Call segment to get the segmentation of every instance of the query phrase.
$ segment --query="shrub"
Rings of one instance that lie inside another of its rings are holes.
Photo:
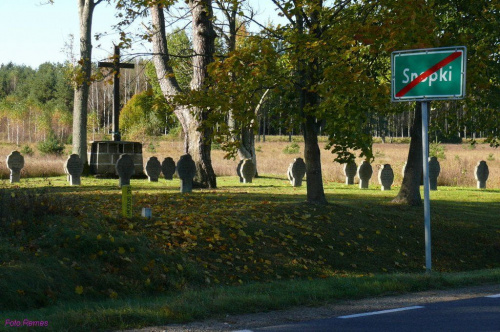
[[[167,136],[167,139],[175,140],[183,138],[182,137],[182,133],[183,133],[181,124],[174,127],[169,129]]]
[[[21,150],[21,154],[29,156],[33,156],[34,154],[34,150],[28,145],[24,145]]]
[[[147,152],[151,153],[155,153],[157,152],[155,144],[152,142],[150,142],[147,147]]]
[[[300,151],[300,147],[297,143],[293,143],[289,145],[288,145],[283,149],[283,153],[288,154],[298,154]]]
[[[467,150],[475,150],[477,146],[476,147],[476,142],[473,141],[473,142],[466,144],[463,145],[463,148]]]
[[[445,147],[439,142],[435,143],[431,143],[429,147],[429,156],[431,157],[435,157],[442,160],[446,159],[445,151]]]
[[[385,154],[379,150],[376,150],[374,155],[376,158],[380,158],[385,157]]]
[[[55,136],[51,135],[48,139],[39,143],[38,142],[37,149],[43,154],[62,155],[65,149],[65,147]]]

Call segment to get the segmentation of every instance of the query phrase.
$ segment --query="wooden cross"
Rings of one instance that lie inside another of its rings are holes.
[[[119,130],[120,99],[120,85],[119,81],[120,75],[120,68],[133,68],[136,66],[134,64],[126,63],[120,63],[120,47],[115,45],[114,48],[113,62],[99,62],[97,67],[113,68],[114,75],[113,84],[113,120],[112,131],[113,141],[121,141],[121,136]]]

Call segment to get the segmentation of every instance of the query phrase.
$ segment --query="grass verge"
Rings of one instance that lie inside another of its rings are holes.
[[[133,298],[111,301],[66,303],[42,309],[20,312],[3,312],[2,316],[6,319],[22,321],[26,319],[32,320],[47,321],[51,330],[64,331],[91,331],[115,329],[127,329],[180,323],[211,318],[222,318],[228,314],[253,313],[284,309],[299,305],[306,306],[318,306],[346,299],[357,299],[420,291],[463,287],[474,285],[500,283],[500,268],[490,270],[456,273],[405,274],[336,277],[320,280],[275,281],[268,283],[254,283],[237,287],[220,286],[202,290],[187,290],[176,295],[142,298]]]

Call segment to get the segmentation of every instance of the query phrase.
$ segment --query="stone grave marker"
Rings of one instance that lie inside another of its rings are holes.
[[[293,163],[290,164],[288,170],[287,174],[290,181],[293,187],[301,187],[303,178],[306,173],[306,165],[303,159],[301,158],[296,158]]]
[[[176,170],[176,166],[175,161],[170,157],[168,157],[164,159],[161,165],[161,170],[166,180],[172,180]]]
[[[63,164],[63,168],[65,175],[66,173],[67,179],[68,180],[66,181],[71,182],[71,177],[67,169],[66,162]]]
[[[364,189],[368,188],[369,184],[369,181],[373,173],[373,171],[372,167],[370,163],[366,161],[363,161],[359,166],[357,172],[358,177],[360,180],[359,184],[359,188]]]
[[[244,161],[244,159],[240,160],[237,166],[236,172],[237,170],[237,174],[239,178],[240,183],[243,183],[244,181],[244,180],[241,173],[241,167]]]
[[[135,174],[134,161],[133,159],[130,155],[126,154],[122,154],[117,161],[115,168],[116,168],[116,173],[119,177],[119,186],[121,187],[125,185],[130,185],[130,180],[131,176]]]
[[[402,168],[401,174],[403,178],[404,179],[406,167],[407,167],[407,162],[405,162]],[[420,182],[420,186],[422,186],[424,185],[423,178],[423,170],[421,175]],[[429,179],[430,177],[430,168],[429,170]],[[437,189],[429,189],[432,190],[437,190]],[[436,183],[436,188],[437,188],[437,182]],[[437,179],[435,180],[437,181]]]
[[[71,154],[68,158],[64,164],[64,169],[66,173],[67,175],[68,173],[68,181],[72,186],[75,185],[81,185],[81,175],[83,171],[83,164],[78,154]]]
[[[20,173],[22,169],[24,166],[24,158],[19,151],[12,151],[8,156],[6,160],[7,166],[10,170],[10,183],[16,183],[20,182]]]
[[[350,185],[354,184],[354,179],[357,173],[357,166],[355,162],[353,161],[346,163],[343,168],[344,174],[346,178],[346,182],[345,183],[346,185]]]
[[[149,182],[158,182],[158,179],[161,173],[162,167],[161,169],[161,164],[157,158],[157,157],[153,156],[148,159],[148,160],[145,167],[145,172],[148,177]]]
[[[383,164],[385,165],[381,165],[381,166],[378,173],[378,180],[382,191],[389,190],[390,190],[394,180],[394,173],[392,168],[390,164]]]
[[[193,183],[193,179],[196,174],[196,167],[195,163],[190,155],[186,153],[186,155],[181,156],[177,164],[177,174],[181,180],[180,193],[188,193],[192,192]]]
[[[434,156],[429,158],[429,184],[430,190],[437,190],[437,180],[440,173],[440,164],[437,158],[437,157]]]
[[[243,183],[252,183],[252,180],[255,174],[256,170],[255,166],[252,160],[253,159],[244,159],[242,164],[240,168],[241,177],[243,178]]]
[[[474,173],[476,181],[477,181],[477,188],[480,189],[485,189],[486,187],[486,183],[489,176],[489,169],[487,164],[486,161],[479,161],[475,168],[475,173]]]

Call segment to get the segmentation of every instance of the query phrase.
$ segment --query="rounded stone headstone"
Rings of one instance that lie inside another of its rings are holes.
[[[161,173],[161,164],[157,158],[153,156],[149,158],[146,164],[145,168],[145,172],[148,177],[149,182],[158,182],[158,179]]]
[[[244,159],[240,169],[241,177],[243,178],[243,182],[246,183],[252,183],[252,180],[255,174],[256,170],[255,166],[252,160],[253,159]]]
[[[392,168],[390,164],[385,164],[380,167],[378,175],[378,179],[379,183],[381,186],[381,190],[385,191],[386,190],[390,190],[394,180],[394,173]]]
[[[345,164],[343,169],[345,177],[346,177],[346,183],[347,185],[351,185],[354,184],[354,179],[357,173],[357,166],[355,162],[353,161],[352,161]]]
[[[181,193],[187,193],[192,192],[193,179],[196,174],[196,166],[190,154],[185,155],[181,156],[177,164],[177,174],[181,180],[181,184],[180,189]]]
[[[161,169],[164,176],[166,180],[172,180],[173,178],[173,176],[176,170],[176,168],[175,161],[170,157],[168,157],[164,159],[161,165]]]
[[[437,190],[437,180],[441,170],[439,161],[438,161],[437,157],[434,156],[429,158],[429,184],[430,190]]]
[[[404,180],[405,176],[405,173],[407,165],[407,162],[405,162],[402,168],[402,170],[401,174]],[[420,185],[423,185],[424,184],[423,179],[423,172],[422,172],[420,181]],[[437,181],[436,183],[436,188],[437,186]]]
[[[243,183],[244,180],[241,173],[241,167],[244,161],[244,159],[243,159],[241,160],[240,160],[237,166],[237,167],[236,171],[239,178],[240,183]]]
[[[71,182],[71,177],[67,169],[67,165],[65,164],[68,162],[64,162],[63,167],[64,173],[65,173],[67,177],[67,181],[70,182]]]
[[[302,180],[306,173],[306,165],[303,159],[301,158],[296,158],[293,163],[290,164],[289,169],[289,178],[291,182],[291,183],[294,187],[298,187],[302,185]]]
[[[70,185],[81,185],[81,175],[83,171],[83,164],[81,159],[78,154],[73,154],[69,156],[64,165],[64,169],[65,171],[68,175],[68,179],[70,183]]]
[[[293,163],[291,163],[287,169],[287,176],[291,184],[293,185],[293,178],[292,169]]]
[[[486,161],[481,161],[476,165],[474,174],[477,182],[477,188],[480,189],[485,189],[486,187],[486,183],[489,176],[489,169],[487,164]]]
[[[11,171],[10,176],[10,183],[15,183],[20,182],[20,173],[22,169],[24,166],[24,158],[19,151],[12,151],[8,156],[6,160],[7,166],[10,170]]]
[[[135,167],[133,159],[131,155],[126,154],[122,154],[117,161],[115,166],[116,172],[119,177],[119,186],[121,187],[124,185],[130,185],[130,180],[131,176],[135,174]]]
[[[369,181],[373,173],[373,171],[372,167],[370,163],[366,161],[363,161],[359,166],[357,172],[358,178],[360,179],[359,186],[360,188],[364,189],[368,188],[369,184]]]

